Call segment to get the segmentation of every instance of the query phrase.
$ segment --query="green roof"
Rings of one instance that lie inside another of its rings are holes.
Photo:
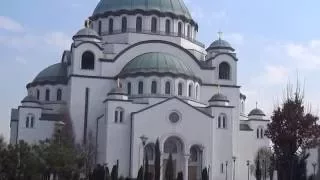
[[[63,63],[58,63],[48,67],[39,73],[33,81],[32,83],[47,83],[45,82],[52,83],[65,83],[67,80],[67,64]]]
[[[100,0],[100,1],[94,11],[93,16],[94,16],[108,12],[114,12],[122,10],[126,10],[131,11],[135,10],[152,11],[157,11],[165,13],[172,13],[176,15],[180,15],[184,16],[189,19],[192,19],[189,11],[183,1],[184,0]]]
[[[189,77],[194,78],[195,76],[191,69],[181,60],[177,57],[173,55],[167,53],[155,52],[150,52],[152,53],[147,53],[140,55],[136,57],[127,64],[122,70],[119,75],[120,77],[125,76],[143,75],[154,74],[159,75],[180,76],[185,76]]]

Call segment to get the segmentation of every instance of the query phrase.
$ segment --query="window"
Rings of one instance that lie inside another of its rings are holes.
[[[222,62],[219,66],[219,79],[231,80],[230,79],[230,67],[228,63],[224,62]]]
[[[263,139],[264,135],[264,131],[262,127],[258,127],[260,128],[257,128],[257,138],[259,139]]]
[[[181,96],[182,96],[183,91],[183,87],[182,83],[179,83],[178,86],[178,95]]]
[[[125,17],[122,18],[122,23],[121,32],[123,33],[127,31],[127,18]]]
[[[88,51],[87,51],[82,54],[81,69],[88,70],[92,70],[94,69],[95,59],[94,54],[92,52]]]
[[[166,141],[164,145],[164,151],[165,153],[169,153],[173,154],[178,152],[178,148],[176,142],[173,140],[170,139]]]
[[[167,19],[165,25],[165,32],[166,34],[170,34],[170,28],[171,30],[170,25],[170,21],[171,20]]]
[[[131,95],[131,82],[128,82],[127,86],[127,90],[128,92],[127,91],[128,95]]]
[[[102,23],[103,22],[99,21],[99,23],[98,27],[99,25],[98,30],[98,34],[101,35],[102,31]]]
[[[227,127],[227,118],[225,114],[220,114],[218,118],[218,128],[221,128],[226,129]]]
[[[114,122],[117,123],[122,123],[124,119],[124,110],[121,108],[116,108],[114,115]]]
[[[50,101],[50,90],[48,89],[46,89],[45,99],[46,101]]]
[[[220,172],[223,173],[224,173],[224,164],[222,163],[220,168]]]
[[[192,85],[190,84],[188,89],[188,93],[189,97],[192,97]]]
[[[26,118],[26,128],[34,128],[34,122],[35,124],[34,119],[34,115],[30,114],[28,114]]]
[[[136,22],[136,31],[138,32],[142,32],[142,18],[141,17],[137,17]]]
[[[63,90],[59,89],[57,91],[57,101],[61,101],[62,99],[62,91]]]
[[[151,88],[151,94],[156,94],[157,92],[157,82],[156,81],[152,81]]]
[[[143,83],[141,80],[138,84],[138,94],[143,94]]]
[[[196,89],[196,93],[195,98],[198,99],[199,91],[199,86],[197,84]]]
[[[40,91],[41,90],[37,89],[37,100],[41,99],[40,98]]]
[[[151,21],[151,32],[156,33],[157,31],[157,20],[154,16]]]
[[[182,23],[180,21],[178,24],[178,36],[182,36]]]
[[[187,37],[190,38],[191,38],[191,26],[189,24],[187,27]]]
[[[113,34],[113,19],[109,19],[109,25],[108,27],[109,29],[108,28],[109,34]]]
[[[171,94],[171,86],[170,82],[166,82],[165,87],[165,94]]]
[[[148,160],[154,160],[155,154],[155,145],[152,143],[150,143],[146,145],[145,148],[145,152],[148,158]]]
[[[198,148],[196,146],[192,146],[190,149],[190,161],[193,162],[197,162],[198,160]]]

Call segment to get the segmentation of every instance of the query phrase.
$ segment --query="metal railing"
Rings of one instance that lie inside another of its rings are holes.
[[[137,33],[141,34],[156,35],[165,36],[176,37],[180,37],[189,41],[202,47],[203,48],[206,46],[202,43],[187,35],[183,33],[169,32],[161,31],[157,31],[145,30],[137,31],[137,29],[131,28],[127,28],[125,31],[120,29],[121,30],[114,30],[111,32],[102,32],[101,35],[113,35],[125,33]]]

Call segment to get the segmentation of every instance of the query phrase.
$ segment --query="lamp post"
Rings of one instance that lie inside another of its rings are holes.
[[[247,160],[247,165],[246,163],[248,170],[248,180],[249,180],[249,168],[250,162],[251,161]]]
[[[227,176],[228,171],[227,173],[228,169],[228,161],[226,161],[226,180],[228,180],[228,174]]]
[[[148,139],[149,138],[144,135],[143,134],[140,138],[141,141],[143,146],[143,171],[142,180],[144,180],[145,168],[145,162],[144,164],[145,158],[145,146]]]
[[[233,161],[233,166],[234,164],[233,171],[233,180],[235,180],[235,175],[236,163],[235,165],[236,161],[236,157],[234,156],[232,157]]]
[[[317,163],[313,162],[315,163],[312,163],[313,168],[314,172],[313,175],[313,179],[315,180],[315,178],[316,172],[315,174]]]

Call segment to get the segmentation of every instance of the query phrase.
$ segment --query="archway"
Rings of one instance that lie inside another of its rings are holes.
[[[184,166],[185,162],[184,155],[184,145],[183,141],[179,138],[174,136],[167,138],[165,142],[164,141],[163,152],[164,152],[163,157],[163,166],[162,170],[163,175],[165,175],[166,173],[166,168],[170,153],[172,156],[173,166],[173,170],[174,178],[176,178],[178,173],[180,172],[184,172]],[[165,179],[165,176],[162,177]]]
[[[197,180],[201,179],[201,177],[203,153],[201,146],[197,145],[192,145],[190,149],[190,155],[188,165],[188,180]]]

